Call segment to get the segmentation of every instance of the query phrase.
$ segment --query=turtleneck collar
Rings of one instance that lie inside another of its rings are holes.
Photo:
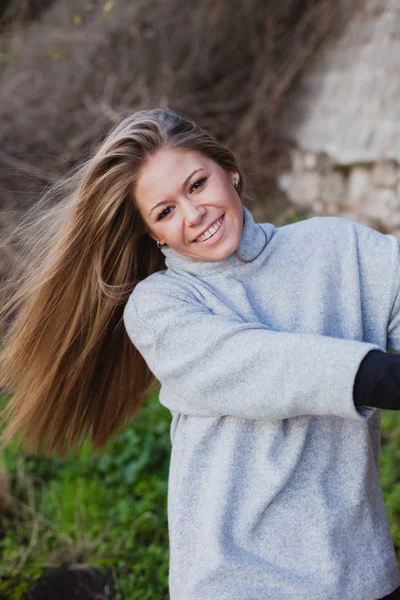
[[[177,271],[184,271],[196,275],[212,275],[220,272],[228,268],[242,266],[246,264],[239,259],[236,252],[224,259],[219,261],[203,261],[185,256],[179,253],[167,246],[163,246],[161,250],[166,258],[166,264],[167,268]],[[262,253],[268,242],[267,233],[259,224],[255,223],[251,213],[247,208],[243,206],[243,228],[239,244],[237,251],[245,261],[250,261],[256,259],[258,255]]]

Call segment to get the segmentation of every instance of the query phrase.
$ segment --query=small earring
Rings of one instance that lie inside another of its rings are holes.
[[[234,187],[237,188],[238,184],[238,180],[235,179],[233,185],[234,183]]]
[[[162,248],[163,244],[160,243],[160,240],[157,240],[157,248],[160,249]]]

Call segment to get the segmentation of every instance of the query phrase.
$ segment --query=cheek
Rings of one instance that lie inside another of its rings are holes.
[[[218,207],[230,209],[235,207],[235,199],[230,188],[228,183],[223,182],[219,182],[218,184],[206,190],[207,194],[205,201],[211,205]]]
[[[238,195],[234,194],[233,196],[231,191],[229,191],[229,196],[227,200],[227,204],[236,217],[240,218],[242,211],[242,204],[240,199]]]
[[[157,239],[162,239],[166,241],[170,246],[175,245],[179,245],[182,241],[182,228],[179,223],[177,219],[171,219],[171,221],[155,228],[156,230]]]
[[[150,225],[144,221],[144,224],[147,235],[151,237],[153,239],[159,239],[159,237],[156,232],[154,226]]]

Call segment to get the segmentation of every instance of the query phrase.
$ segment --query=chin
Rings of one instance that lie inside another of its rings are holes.
[[[227,258],[237,250],[238,246],[238,244],[233,244],[228,247],[222,248],[216,248],[214,252],[210,253],[208,257],[205,254],[203,260],[208,260],[214,262],[226,259]]]

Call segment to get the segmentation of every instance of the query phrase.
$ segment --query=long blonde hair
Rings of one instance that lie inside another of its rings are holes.
[[[149,236],[134,201],[135,184],[146,159],[162,148],[182,148],[201,152],[227,170],[240,172],[232,153],[198,125],[166,109],[157,108],[139,111],[127,117],[113,129],[90,159],[59,180],[21,221],[2,244],[2,250],[8,254],[11,262],[2,290],[0,320],[5,332],[0,353],[0,386],[11,395],[2,417],[5,427],[2,437],[3,445],[15,436],[30,450],[63,453],[85,437],[90,437],[95,448],[101,448],[110,436],[130,417],[138,418],[144,398],[155,382],[154,377],[128,337],[123,325],[123,309],[130,294],[138,282],[165,266],[163,255]]]

